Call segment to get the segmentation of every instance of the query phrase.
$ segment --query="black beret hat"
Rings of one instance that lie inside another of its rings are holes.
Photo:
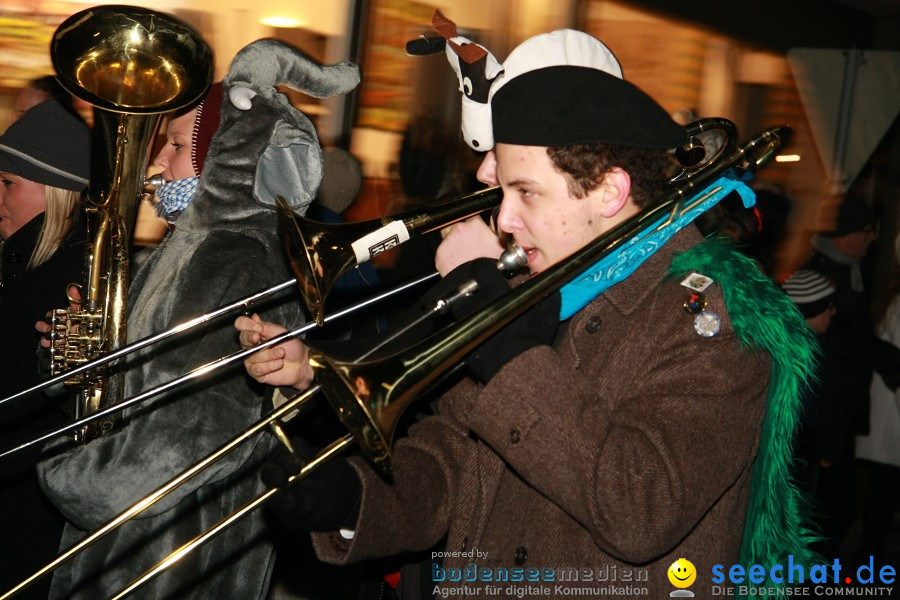
[[[855,195],[848,195],[840,206],[837,215],[837,221],[833,230],[825,233],[826,237],[841,237],[845,235],[862,231],[875,225],[876,219],[876,215],[863,196]]]
[[[34,182],[74,191],[87,189],[90,169],[90,129],[78,116],[66,108],[57,99],[48,99],[28,110],[0,136],[0,171],[11,173]]]
[[[593,143],[603,143],[645,148],[668,149],[681,145],[687,140],[686,130],[674,121],[653,99],[633,84],[599,69],[569,65],[546,67],[521,74],[506,82],[492,98],[491,107],[495,142],[546,147]]]

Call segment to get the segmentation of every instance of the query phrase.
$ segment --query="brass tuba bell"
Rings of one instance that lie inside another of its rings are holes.
[[[51,372],[58,374],[117,349],[126,343],[126,316],[130,241],[146,171],[151,143],[162,114],[196,103],[209,88],[213,71],[211,50],[201,36],[184,23],[171,16],[143,8],[111,5],[90,8],[70,16],[56,30],[51,41],[51,57],[59,82],[70,93],[94,107],[90,184],[85,206],[88,228],[81,310],[56,309],[51,320]],[[117,403],[122,395],[123,363],[92,370],[65,383],[77,386],[74,415],[77,419]],[[115,428],[115,421],[110,419],[82,427],[74,433],[76,441],[86,441]]]

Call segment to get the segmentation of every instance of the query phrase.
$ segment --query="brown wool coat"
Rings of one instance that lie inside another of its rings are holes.
[[[557,348],[535,347],[512,360],[484,387],[465,381],[441,399],[440,416],[422,419],[394,448],[395,484],[387,485],[363,462],[354,463],[363,478],[363,499],[354,539],[349,543],[336,534],[313,534],[316,549],[323,560],[340,563],[431,547],[447,535],[446,551],[477,551],[477,557],[443,557],[441,568],[489,567],[553,569],[557,577],[538,597],[564,597],[554,586],[627,586],[647,588],[635,597],[664,598],[675,589],[666,577],[669,566],[681,556],[693,562],[699,575],[690,589],[700,597],[709,596],[712,565],[738,561],[752,466],[764,413],[770,357],[741,347],[733,331],[717,283],[706,291],[710,309],[723,318],[719,335],[705,339],[693,331],[692,317],[680,308],[689,291],[666,275],[674,253],[684,251],[703,240],[692,227],[676,236],[626,280],[607,291],[572,318]],[[574,567],[593,571],[595,581],[559,582],[560,570]],[[455,593],[449,597],[486,596],[484,588],[477,594]],[[451,589],[461,584],[444,581],[436,584]],[[629,575],[646,581],[623,581]]]

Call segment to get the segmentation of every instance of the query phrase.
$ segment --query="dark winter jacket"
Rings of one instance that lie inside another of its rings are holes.
[[[67,307],[66,288],[69,283],[80,281],[84,259],[85,230],[79,220],[59,250],[48,260],[30,271],[26,266],[33,252],[44,218],[42,213],[14,233],[3,245],[0,299],[0,399],[34,385],[39,380],[38,339],[34,324],[53,309]],[[0,466],[0,532],[4,533],[0,553],[0,588],[7,590],[24,579],[56,556],[64,521],[60,513],[49,502],[39,488],[35,467],[41,449],[37,448],[5,459]],[[63,424],[66,420],[65,407],[39,392],[0,407],[0,449],[6,450]],[[46,598],[49,587],[49,579],[25,591],[22,598]]]
[[[708,307],[722,318],[722,329],[715,337],[702,337],[693,330],[693,318],[681,308],[688,291],[666,275],[673,253],[682,252],[701,241],[698,232],[686,229],[645,262],[632,276],[605,292],[574,316],[556,347],[537,346],[512,359],[484,387],[466,379],[441,399],[439,416],[422,418],[394,447],[394,485],[388,485],[365,464],[354,462],[363,482],[361,509],[352,542],[335,533],[312,534],[319,557],[337,563],[432,548],[446,538],[443,554],[432,556],[432,590],[450,597],[484,596],[488,585],[499,587],[498,597],[632,594],[638,597],[663,598],[673,590],[666,571],[681,556],[691,561],[699,574],[693,589],[698,597],[705,595],[713,565],[738,563],[753,464],[766,403],[770,356],[741,347],[717,287],[707,289]],[[549,579],[489,584],[484,577],[532,568],[538,573],[553,572]],[[482,573],[469,583],[450,570],[467,568]]]

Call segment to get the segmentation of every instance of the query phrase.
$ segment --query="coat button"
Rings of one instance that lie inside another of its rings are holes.
[[[22,257],[20,254],[16,253],[10,253],[6,258],[6,262],[13,264],[16,264],[22,262]]]
[[[509,435],[509,439],[512,444],[518,444],[521,440],[521,435],[518,429],[512,429]]]
[[[519,546],[515,551],[514,556],[514,562],[518,567],[524,564],[527,558],[527,548],[523,546]]]
[[[461,551],[466,551],[467,547],[467,541],[468,539],[466,535],[462,543]]]
[[[592,334],[597,332],[600,328],[602,323],[602,319],[597,316],[592,316],[589,320],[585,328],[587,332]]]

